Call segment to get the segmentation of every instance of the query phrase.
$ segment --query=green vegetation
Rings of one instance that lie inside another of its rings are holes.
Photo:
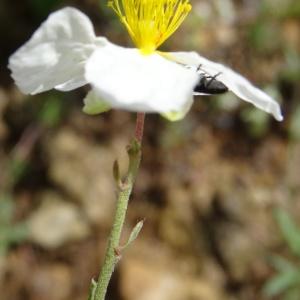
[[[300,229],[288,213],[281,209],[280,209],[275,212],[275,217],[285,242],[287,246],[291,256],[294,260],[287,259],[282,256],[271,256],[271,264],[276,269],[276,273],[267,283],[264,288],[264,292],[267,297],[282,296],[280,299],[287,300],[298,300],[300,296]]]

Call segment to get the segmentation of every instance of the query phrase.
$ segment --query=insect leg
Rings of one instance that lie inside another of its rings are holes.
[[[210,78],[209,82],[207,84],[207,88],[211,85],[214,80],[216,80],[216,79],[220,74],[221,76],[221,72],[217,73],[217,74],[213,76],[209,76],[206,78]]]

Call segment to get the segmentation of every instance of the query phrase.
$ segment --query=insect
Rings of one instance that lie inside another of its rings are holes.
[[[197,69],[198,74],[199,72],[200,77],[199,81],[195,87],[193,92],[204,94],[221,94],[225,93],[229,90],[228,89],[222,82],[217,80],[217,77],[222,73],[217,73],[216,75],[212,76],[205,72],[206,71],[201,70],[201,65],[199,65]]]

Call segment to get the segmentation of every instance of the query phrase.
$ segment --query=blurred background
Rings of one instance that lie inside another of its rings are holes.
[[[272,117],[237,99],[230,93],[216,97],[198,98],[188,116],[180,122],[171,123],[156,115],[147,115],[143,151],[143,160],[129,208],[124,238],[139,219],[146,218],[141,235],[124,255],[111,282],[108,300],[265,300],[269,299],[300,300],[300,294],[300,17],[300,2],[296,0],[194,0],[192,12],[177,32],[164,44],[163,51],[195,50],[213,60],[225,63],[241,73],[281,102],[285,118],[284,122],[278,124]],[[32,97],[21,94],[14,84],[6,67],[9,56],[26,41],[50,12],[68,5],[78,7],[93,20],[97,34],[107,36],[111,41],[126,46],[132,45],[128,35],[104,0],[65,1],[61,0],[1,0],[0,5],[0,240],[0,300],[86,300],[91,279],[97,277],[104,252],[116,199],[111,164],[118,159],[124,171],[127,163],[125,148],[134,133],[135,114],[116,110],[97,116],[89,116],[82,113],[82,101],[89,87],[66,93],[53,91]]]

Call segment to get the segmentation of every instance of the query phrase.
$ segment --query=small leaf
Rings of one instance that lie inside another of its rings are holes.
[[[131,243],[135,241],[139,234],[143,226],[144,222],[144,220],[142,220],[138,222],[133,229],[126,244],[120,248],[123,250],[126,249]]]
[[[298,105],[294,111],[292,113],[289,129],[289,131],[291,138],[296,140],[300,140],[300,105]]]
[[[118,160],[114,161],[113,168],[113,176],[117,184],[119,184],[121,178],[120,177],[120,170],[118,161],[116,161]]]
[[[270,257],[270,262],[275,269],[280,272],[292,271],[296,271],[297,269],[293,264],[283,257],[277,255],[273,255],[275,256]]]
[[[9,242],[14,244],[19,243],[26,239],[28,235],[28,228],[26,224],[24,223],[20,223],[22,224],[17,224],[12,226],[10,229]]]
[[[97,288],[97,282],[93,279],[92,279],[90,287],[89,292],[88,300],[94,300],[95,296],[96,286]]]
[[[285,295],[283,300],[299,300],[300,298],[300,291],[299,287],[297,287],[292,289],[291,289],[287,291]]]
[[[12,218],[14,207],[13,199],[12,199],[11,195],[7,194],[1,194],[0,197],[0,227],[5,225],[10,224]]]
[[[25,160],[17,158],[12,159],[11,162],[9,169],[12,182],[14,184],[16,183],[21,179],[25,172],[27,167],[28,167],[28,163]]]
[[[274,277],[270,280],[268,282],[265,286],[264,289],[264,294],[268,297],[272,297],[280,294],[284,292],[294,286],[296,286],[300,284],[300,275],[299,271],[290,271],[288,272],[284,272]]]
[[[133,242],[138,236],[143,226],[144,222],[144,220],[142,220],[138,222],[132,231],[130,236],[128,240],[128,242],[129,244]]]
[[[269,126],[270,116],[265,112],[257,109],[253,107],[246,107],[248,108],[243,109],[241,113],[241,118],[247,123],[249,134],[250,132],[251,136],[256,138],[264,136],[267,132],[269,128]]]
[[[279,226],[284,238],[288,244],[289,247],[293,253],[299,256],[300,256],[300,231],[295,223],[288,213],[281,209],[280,209],[275,212],[275,216]]]
[[[60,119],[61,121],[62,115],[63,103],[60,98],[55,96],[56,95],[52,95],[47,98],[39,114],[39,118],[42,124],[46,125],[48,127],[52,127],[59,123]]]

